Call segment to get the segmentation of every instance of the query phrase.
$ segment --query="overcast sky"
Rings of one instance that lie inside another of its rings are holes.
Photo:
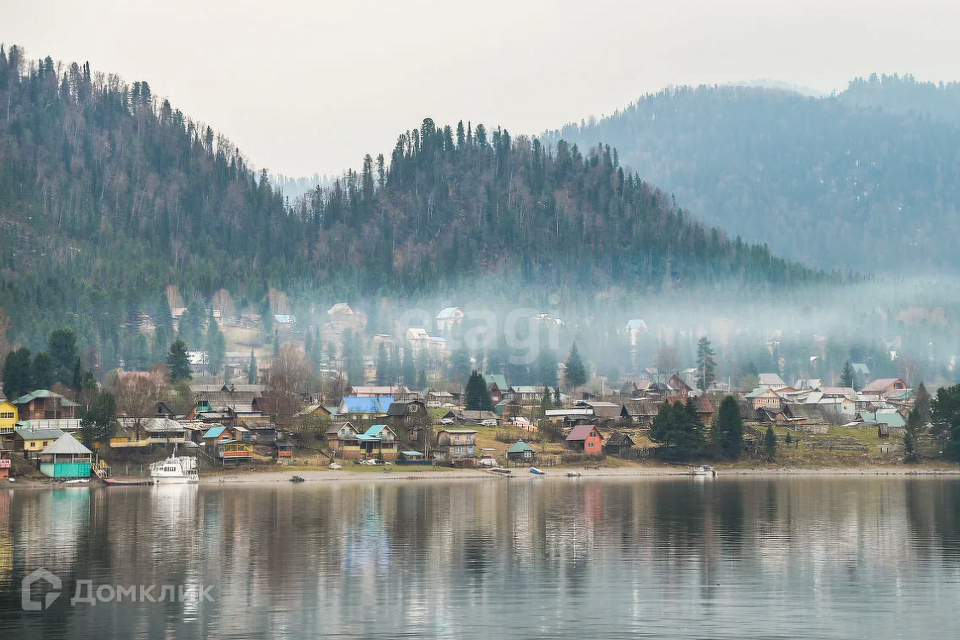
[[[178,109],[224,133],[243,150],[254,166],[289,175],[328,174],[359,166],[363,154],[390,153],[398,134],[431,116],[439,124],[470,120],[520,133],[533,133],[610,112],[643,94],[671,85],[777,79],[826,91],[843,88],[851,77],[872,73],[912,73],[920,79],[957,80],[960,46],[956,38],[960,9],[943,0],[915,0],[911,2],[822,0],[632,0],[488,0],[468,3],[457,0],[267,0],[164,0],[160,3],[131,0],[1,0],[0,42],[24,46],[29,57],[91,63],[93,69],[119,73],[128,82],[143,78]]]

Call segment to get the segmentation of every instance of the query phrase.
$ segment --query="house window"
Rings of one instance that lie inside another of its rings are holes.
[[[594,444],[593,442],[588,442],[587,444],[587,448],[593,448]]]
[[[48,445],[48,441],[43,441],[42,445],[43,447],[47,447]]]
[[[457,445],[454,449],[454,453],[457,454],[462,454],[462,447],[458,446]]]

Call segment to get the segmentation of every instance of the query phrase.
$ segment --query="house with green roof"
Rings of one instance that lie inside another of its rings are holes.
[[[396,433],[387,425],[373,425],[365,432],[357,437],[362,455],[369,459],[396,460],[398,454]]]
[[[532,446],[521,439],[507,449],[506,454],[508,460],[513,461],[532,461],[536,456],[535,450]]]
[[[11,403],[17,406],[20,421],[25,421],[39,419],[72,419],[77,417],[78,404],[52,391],[41,389],[20,397]]]

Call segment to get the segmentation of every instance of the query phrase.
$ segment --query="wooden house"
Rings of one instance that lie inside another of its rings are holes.
[[[511,461],[517,461],[528,462],[533,460],[536,456],[534,448],[530,445],[522,440],[518,440],[516,443],[507,449],[506,454],[507,459]]]
[[[400,440],[405,444],[415,444],[426,447],[430,446],[432,442],[432,422],[423,400],[412,400],[410,401],[394,402],[389,407],[387,413],[387,420]]]
[[[110,448],[119,448],[142,447],[154,444],[164,444],[183,443],[187,440],[186,429],[177,421],[167,418],[137,418],[127,417],[118,419],[118,429],[116,435],[110,439]]]
[[[346,459],[357,459],[361,457],[361,452],[358,437],[360,432],[349,422],[335,422],[330,426],[325,433],[329,450],[334,456]]]
[[[572,450],[588,454],[601,454],[603,445],[603,437],[596,425],[577,425],[571,431],[566,440],[567,446]]]
[[[91,474],[92,452],[69,434],[64,434],[40,453],[40,472],[49,477],[66,479],[75,478],[88,478]]]
[[[364,433],[357,436],[362,457],[369,459],[396,460],[398,452],[396,433],[387,425],[373,425]]]
[[[605,444],[603,448],[604,452],[608,455],[623,457],[629,457],[633,448],[635,443],[629,435],[623,432],[615,432],[610,437]]]
[[[17,428],[15,431],[14,450],[24,452],[24,456],[31,459],[36,459],[42,451],[51,445],[66,433],[59,429],[33,429]]]
[[[443,429],[437,432],[437,443],[434,457],[451,461],[464,458],[471,458],[475,455],[477,431],[466,429]]]
[[[908,388],[906,384],[903,380],[897,378],[895,379],[878,379],[868,384],[861,389],[861,393],[866,394],[876,394],[885,398],[888,394],[899,391],[903,391]]]
[[[639,426],[648,426],[656,416],[659,410],[659,404],[648,400],[629,400],[622,403],[620,414],[621,419],[627,421],[631,424]]]
[[[484,378],[487,385],[487,389],[494,404],[501,402],[506,394],[509,393],[509,387],[506,382],[505,377],[501,374],[486,374]]]
[[[755,409],[774,409],[779,410],[784,400],[774,390],[769,388],[758,388],[744,397],[750,400]]]
[[[13,402],[17,407],[20,421],[39,419],[53,419],[68,418],[72,419],[77,417],[76,413],[79,405],[61,395],[48,390],[38,390],[19,398]]]

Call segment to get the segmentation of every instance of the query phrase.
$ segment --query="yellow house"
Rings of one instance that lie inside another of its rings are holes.
[[[31,458],[37,458],[41,452],[65,434],[61,429],[16,429],[15,450],[27,452],[27,456]]]
[[[5,399],[0,402],[0,443],[6,443],[8,442],[12,444],[13,440],[15,426],[18,421],[18,411],[16,406]]]

